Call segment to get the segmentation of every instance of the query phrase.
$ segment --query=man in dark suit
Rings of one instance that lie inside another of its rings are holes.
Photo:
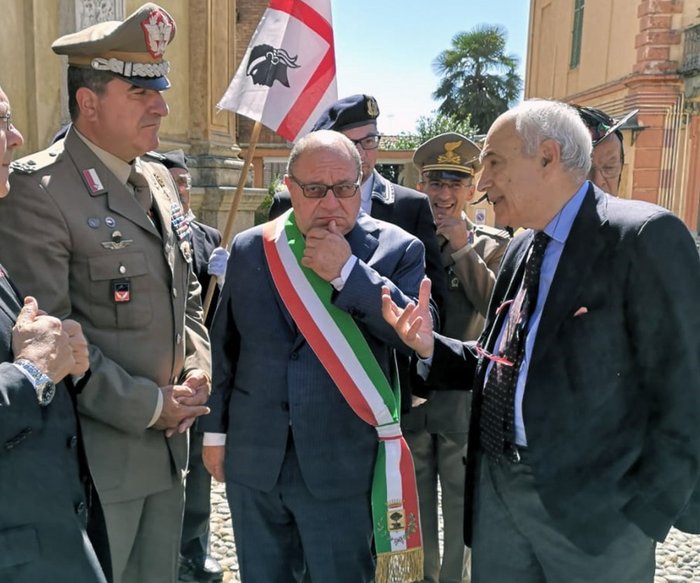
[[[84,485],[89,484],[89,475],[80,454],[79,432],[72,395],[63,380],[71,375],[84,376],[89,366],[87,344],[79,323],[71,320],[60,321],[41,312],[35,299],[27,296],[23,301],[0,264],[0,443],[3,447],[0,456],[0,580],[16,583],[33,583],[38,581],[106,583],[106,579],[87,535],[90,509]],[[9,166],[14,149],[24,143],[21,134],[11,123],[10,103],[0,87],[0,199],[9,193]]]
[[[337,132],[317,131],[301,139],[291,152],[285,182],[291,193],[293,213],[239,234],[233,241],[225,282],[212,329],[214,368],[211,414],[200,421],[205,432],[204,463],[217,480],[225,481],[243,582],[301,581],[306,568],[312,581],[355,583],[374,581],[373,533],[370,493],[376,493],[372,485],[376,465],[378,431],[401,432],[396,409],[384,429],[375,430],[367,416],[359,417],[344,381],[358,372],[351,353],[343,352],[339,361],[333,360],[345,346],[366,346],[361,366],[376,365],[376,382],[393,380],[393,347],[404,348],[379,311],[381,287],[386,284],[400,306],[415,298],[425,271],[422,242],[402,230],[359,211],[360,158],[351,141]],[[404,513],[406,530],[396,545],[396,553],[418,533],[418,506],[415,498],[415,510]],[[359,333],[345,345],[344,327],[330,340],[325,327],[336,321]],[[378,497],[382,519],[386,521],[386,501]],[[319,295],[293,295],[309,291],[308,282]],[[348,373],[347,378],[335,376],[339,369]],[[321,307],[321,296],[333,305]],[[391,516],[402,516],[402,507]],[[287,286],[283,274],[292,278]]]
[[[190,447],[182,531],[179,574],[180,581],[220,581],[223,577],[223,569],[217,560],[209,554],[211,499],[211,476],[204,466],[202,460],[202,445],[203,435],[196,420],[190,431]],[[196,220],[190,206],[190,192],[192,181],[183,150],[177,149],[162,154],[152,153],[153,157],[163,163],[169,170],[178,188],[183,208],[189,222],[192,247],[192,269],[202,288],[202,298],[206,297],[209,285],[215,285],[211,306],[215,307],[219,294],[217,280],[222,286],[229,253],[221,245],[221,235],[218,230]],[[213,307],[205,319],[206,327],[210,328],[214,313]]]
[[[654,579],[656,541],[662,541],[686,508],[700,473],[700,316],[696,296],[700,285],[700,261],[691,235],[679,219],[659,206],[611,197],[585,180],[590,168],[591,136],[573,109],[558,102],[528,101],[500,116],[489,131],[482,153],[483,172],[478,185],[493,203],[498,223],[530,229],[514,239],[504,258],[489,309],[485,330],[476,346],[432,334],[425,312],[428,284],[416,309],[399,310],[385,295],[384,315],[424,361],[417,366],[431,388],[474,388],[466,482],[465,541],[473,550],[473,582],[650,582]]]

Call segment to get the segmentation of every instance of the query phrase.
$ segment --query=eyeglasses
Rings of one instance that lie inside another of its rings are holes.
[[[452,193],[459,193],[463,189],[471,186],[460,181],[442,181],[432,180],[427,182],[427,188],[431,191],[435,192],[439,192],[446,188]]]
[[[1,119],[4,123],[0,124],[0,128],[4,129],[7,132],[9,132],[13,126],[13,125],[11,121],[11,113],[6,113],[8,114],[4,114],[0,115],[0,121]]]
[[[603,167],[596,167],[592,166],[589,174],[589,178],[594,178],[596,173],[600,173],[604,178],[609,179],[617,178],[621,174],[622,168],[622,163],[614,163],[616,164],[601,166]]]
[[[174,179],[178,186],[182,186],[189,190],[192,185],[192,178],[190,174],[183,174]]]
[[[377,134],[372,135],[356,140],[351,139],[351,140],[355,146],[361,146],[365,151],[377,149],[381,140],[381,136]]]
[[[320,199],[324,198],[330,189],[336,198],[349,198],[355,195],[360,184],[359,178],[357,182],[343,182],[330,185],[319,183],[312,183],[302,184],[297,178],[290,174],[289,178],[301,188],[303,195],[307,198],[316,199]]]

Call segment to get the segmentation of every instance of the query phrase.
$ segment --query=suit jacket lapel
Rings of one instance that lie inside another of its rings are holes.
[[[606,195],[591,185],[571,229],[558,264],[542,314],[534,347],[533,361],[535,355],[543,353],[554,336],[559,326],[576,308],[575,303],[578,289],[587,281],[592,266],[606,246],[604,237],[600,235],[600,230],[607,221],[606,208]]]
[[[488,351],[492,351],[508,310],[497,310],[503,303],[514,298],[522,280],[525,262],[525,257],[534,236],[534,232],[530,231],[521,237],[514,240],[508,249],[506,258],[503,263],[502,269],[498,277],[489,309],[489,314],[480,342]]]
[[[117,178],[100,160],[72,129],[67,135],[65,153],[72,161],[92,197],[107,195],[107,205],[110,210],[125,217],[156,236],[160,235],[145,213],[143,209],[124,185]],[[99,180],[99,184],[90,183],[87,176],[89,171],[93,171]]]

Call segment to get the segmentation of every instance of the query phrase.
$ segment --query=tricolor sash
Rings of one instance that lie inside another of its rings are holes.
[[[372,487],[372,507],[375,547],[377,552],[376,583],[407,583],[423,578],[423,554],[417,490],[413,460],[400,428],[397,393],[391,386],[359,328],[351,316],[331,303],[333,287],[311,270],[301,265],[305,244],[304,238],[297,226],[294,214],[291,210],[263,226],[263,246],[270,271],[277,290],[297,326],[351,408],[364,421],[376,428],[379,441]]]

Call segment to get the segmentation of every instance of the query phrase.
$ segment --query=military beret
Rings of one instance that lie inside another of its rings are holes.
[[[88,68],[109,73],[134,85],[148,89],[163,90],[170,87],[170,83],[166,75],[169,71],[169,62],[163,59],[164,52],[174,37],[176,28],[174,20],[167,11],[153,3],[146,3],[123,21],[109,21],[96,24],[77,32],[60,37],[51,45],[54,52],[61,55],[68,55],[68,65],[81,68]]]
[[[177,149],[171,151],[165,152],[161,154],[163,159],[162,162],[168,169],[174,168],[178,168],[183,169],[189,171],[189,170],[186,164],[186,158],[183,149]]]
[[[473,176],[480,166],[479,161],[480,148],[473,142],[464,136],[453,132],[449,132],[433,137],[419,146],[413,157],[413,162],[420,172],[434,171],[455,172]]]
[[[587,127],[589,129],[594,147],[614,132],[622,142],[623,138],[620,128],[640,110],[638,109],[633,110],[618,120],[614,119],[599,109],[572,104]]]
[[[379,114],[379,109],[375,98],[367,95],[358,94],[338,100],[334,103],[323,112],[310,131],[327,130],[341,131],[377,122],[375,121]]]

